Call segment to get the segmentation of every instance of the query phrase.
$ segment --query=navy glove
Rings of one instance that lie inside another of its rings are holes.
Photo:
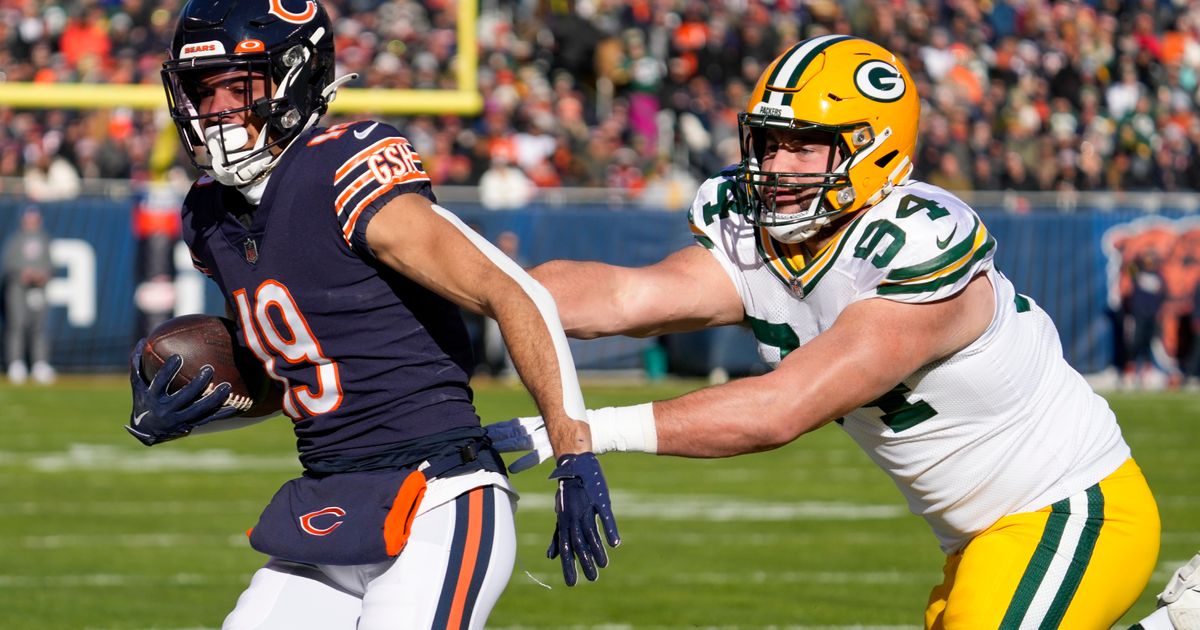
[[[621,543],[611,507],[609,492],[596,456],[590,452],[564,455],[557,460],[557,467],[549,477],[559,482],[556,498],[557,526],[547,553],[548,558],[560,557],[565,581],[569,587],[577,583],[575,561],[577,557],[586,579],[593,582],[598,576],[598,569],[608,566],[608,557],[597,530],[596,517],[600,517],[609,546],[615,547]]]
[[[168,386],[182,367],[182,358],[176,354],[169,357],[148,384],[141,371],[141,356],[147,340],[141,339],[132,352],[130,375],[133,403],[129,424],[125,426],[126,430],[144,444],[148,446],[185,436],[198,426],[236,415],[237,408],[223,406],[229,395],[231,386],[227,383],[218,384],[211,393],[200,397],[211,381],[213,373],[211,366],[205,365],[197,372],[197,377],[172,394],[167,391]]]
[[[500,453],[529,451],[514,461],[508,468],[514,474],[533,467],[551,458],[553,453],[547,430],[541,415],[531,417],[519,417],[489,424],[484,427],[493,446]]]

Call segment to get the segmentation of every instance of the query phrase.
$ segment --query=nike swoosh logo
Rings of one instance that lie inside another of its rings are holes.
[[[944,250],[950,243],[955,234],[957,229],[957,225],[955,225],[950,234],[944,239],[937,239],[936,244],[938,248]]]
[[[356,139],[362,140],[366,138],[375,128],[379,123],[375,122],[367,128],[359,130],[355,130],[353,133]]]
[[[132,422],[134,426],[139,425],[141,421],[145,416],[149,414],[149,411],[145,411],[140,414],[134,417]]]

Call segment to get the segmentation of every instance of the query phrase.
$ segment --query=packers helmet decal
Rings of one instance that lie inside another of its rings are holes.
[[[906,83],[903,76],[893,65],[881,60],[873,60],[862,63],[855,71],[854,76],[855,84],[859,91],[866,97],[879,102],[893,102],[900,99],[906,91]]]

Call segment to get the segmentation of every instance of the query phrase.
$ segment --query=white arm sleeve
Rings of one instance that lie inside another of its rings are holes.
[[[586,420],[586,409],[569,346],[553,298],[549,292],[514,261],[481,235],[466,225],[455,214],[435,203],[433,208],[436,212],[459,230],[500,269],[516,281],[534,303],[540,313],[552,340],[557,357],[565,409],[569,416],[578,420]]]

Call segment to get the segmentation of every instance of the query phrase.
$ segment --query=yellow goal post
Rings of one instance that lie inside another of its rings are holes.
[[[395,115],[418,114],[441,114],[474,115],[482,110],[483,100],[477,84],[478,56],[476,32],[477,0],[456,0],[456,29],[458,50],[455,67],[457,86],[454,90],[408,90],[361,88],[343,88],[338,91],[336,99],[330,106],[330,112],[366,112]],[[20,109],[108,109],[115,108],[158,109],[166,106],[164,91],[160,83],[148,84],[51,84],[20,82],[0,82],[0,105]]]

